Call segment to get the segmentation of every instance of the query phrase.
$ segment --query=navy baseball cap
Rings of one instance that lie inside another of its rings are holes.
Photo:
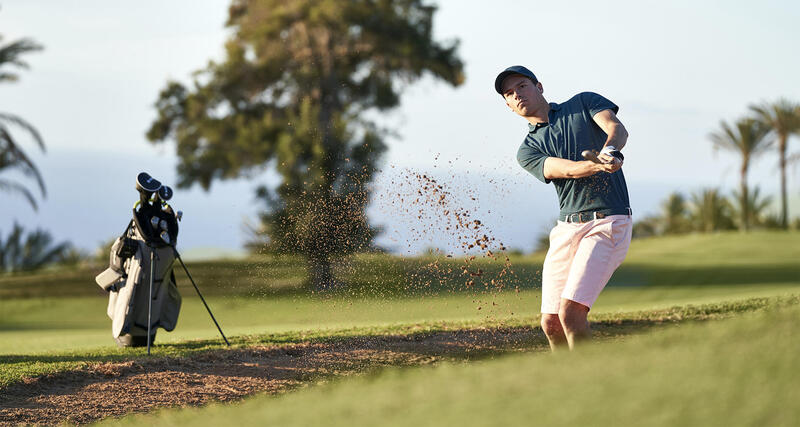
[[[535,84],[539,81],[534,74],[530,70],[523,66],[519,65],[515,65],[507,68],[498,75],[495,81],[495,88],[498,94],[503,94],[502,88],[502,84],[506,77],[513,74],[519,74],[532,79]]]

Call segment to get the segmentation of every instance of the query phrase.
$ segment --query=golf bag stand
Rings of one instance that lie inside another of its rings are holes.
[[[175,328],[181,305],[181,297],[177,289],[173,268],[174,260],[178,259],[226,344],[230,345],[175,247],[178,233],[178,222],[182,216],[181,211],[175,212],[167,202],[172,196],[172,190],[143,172],[137,176],[136,187],[140,194],[140,199],[134,206],[132,219],[121,236],[112,243],[109,267],[96,277],[97,284],[109,293],[108,315],[112,320],[112,334],[119,347],[146,346],[148,355],[158,327],[171,331]]]

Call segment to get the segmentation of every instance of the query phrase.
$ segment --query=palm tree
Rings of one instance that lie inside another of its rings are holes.
[[[663,234],[677,234],[690,231],[688,221],[686,203],[684,196],[678,192],[672,192],[662,204],[662,212]]]
[[[740,179],[740,186],[741,224],[744,231],[748,231],[750,217],[747,203],[748,197],[747,174],[751,159],[762,153],[769,147],[771,140],[765,138],[770,130],[761,121],[751,118],[744,118],[735,122],[732,126],[724,121],[720,123],[721,130],[708,135],[716,149],[722,149],[736,152],[741,156]]]
[[[781,191],[781,224],[783,228],[787,228],[788,222],[787,191],[786,174],[787,156],[786,158],[787,144],[790,135],[800,133],[800,104],[795,103],[783,98],[771,104],[765,102],[759,105],[754,105],[750,106],[757,119],[775,133],[778,143],[780,175]]]
[[[14,170],[19,172],[35,181],[44,197],[46,193],[44,182],[40,173],[36,166],[20,147],[10,131],[9,127],[16,127],[30,134],[35,142],[44,153],[45,149],[44,141],[38,131],[30,124],[18,116],[12,114],[0,112],[0,172]],[[18,79],[18,75],[11,71],[9,67],[28,68],[27,64],[20,59],[21,55],[33,51],[42,50],[41,46],[29,39],[22,39],[3,45],[0,35],[0,82],[13,82]],[[31,191],[24,185],[12,179],[0,178],[0,191],[16,193],[24,197],[36,211],[37,203]]]
[[[747,198],[747,206],[749,218],[749,223],[752,225],[763,225],[765,221],[764,220],[766,216],[766,209],[772,204],[773,198],[768,195],[760,197],[760,187],[755,187],[749,194]],[[739,192],[735,191],[732,193],[737,200],[742,200],[743,198]],[[737,213],[741,218],[741,207]]]
[[[691,195],[691,215],[692,223],[695,229],[702,232],[710,232],[729,229],[733,229],[733,223],[731,215],[731,206],[728,200],[716,189],[705,189],[697,191]]]
[[[65,242],[53,245],[54,240],[48,231],[36,230],[26,234],[21,226],[15,223],[12,231],[5,240],[0,234],[0,272],[31,271],[62,260],[69,252],[71,245]]]

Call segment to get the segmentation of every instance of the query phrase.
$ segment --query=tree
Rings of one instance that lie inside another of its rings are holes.
[[[368,225],[364,211],[368,201],[368,189],[385,148],[385,130],[380,129],[364,113],[391,109],[399,104],[402,87],[427,74],[456,86],[463,81],[463,64],[457,56],[457,42],[439,43],[432,39],[432,20],[436,8],[417,0],[233,0],[226,25],[232,29],[224,60],[197,73],[190,88],[176,82],[168,82],[155,103],[159,114],[146,135],[156,144],[173,138],[177,143],[179,186],[184,187],[197,183],[208,190],[213,180],[250,176],[268,166],[275,168],[282,178],[277,189],[260,188],[256,195],[267,203],[261,219],[270,250],[300,253],[308,257],[311,282],[319,289],[334,285],[330,264],[332,255],[356,252],[369,246],[377,230]]]
[[[760,188],[756,187],[753,190],[748,192],[747,203],[747,211],[749,224],[759,226],[768,225],[768,222],[765,222],[767,208],[771,205],[773,200],[771,196],[767,195],[763,197],[760,196]],[[738,192],[734,190],[734,198],[738,200],[744,200],[743,196]],[[740,218],[742,217],[741,206],[735,214]]]
[[[667,198],[662,205],[663,234],[676,234],[688,232],[691,228],[688,220],[686,202],[684,196],[677,192],[672,192]]]
[[[732,126],[724,121],[720,123],[721,129],[709,136],[713,143],[715,148],[736,152],[741,156],[739,201],[741,208],[741,223],[743,231],[748,231],[750,216],[748,209],[748,196],[747,175],[750,163],[753,158],[762,153],[769,147],[771,141],[765,137],[769,132],[769,128],[759,121],[751,118],[744,118],[735,122]]]
[[[759,105],[752,105],[750,108],[760,122],[765,126],[773,131],[777,137],[779,157],[781,202],[781,224],[783,228],[788,228],[787,181],[786,176],[787,154],[787,144],[790,135],[800,133],[800,104],[795,103],[785,99],[780,99],[773,103],[763,103]]]
[[[695,229],[702,232],[709,232],[733,229],[733,222],[731,214],[732,210],[731,206],[727,199],[716,189],[704,189],[696,192],[691,195],[691,201],[690,218]]]
[[[70,254],[71,245],[65,242],[53,246],[53,237],[46,230],[37,230],[26,234],[21,226],[15,223],[12,231],[5,240],[0,236],[0,271],[10,272],[35,270],[49,264],[61,261]]]
[[[10,131],[10,127],[16,127],[28,133],[41,150],[45,150],[44,142],[38,131],[21,117],[8,113],[0,112],[0,173],[14,170],[19,172],[35,181],[44,197],[46,193],[44,182],[38,169],[22,149]],[[9,69],[13,67],[20,69],[28,68],[27,64],[19,58],[24,54],[42,49],[41,46],[29,39],[22,39],[6,44],[2,44],[3,37],[0,35],[0,83],[17,81],[19,76]],[[32,192],[24,185],[12,179],[0,177],[0,191],[19,194],[27,200],[34,210],[38,209],[37,204]]]

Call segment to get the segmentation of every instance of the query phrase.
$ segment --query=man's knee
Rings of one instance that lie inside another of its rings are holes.
[[[547,336],[552,336],[558,334],[563,333],[562,325],[558,314],[542,314],[541,322],[541,326],[543,330]]]
[[[563,326],[568,331],[582,331],[588,326],[587,319],[589,308],[579,303],[564,299],[562,302],[558,315]]]

